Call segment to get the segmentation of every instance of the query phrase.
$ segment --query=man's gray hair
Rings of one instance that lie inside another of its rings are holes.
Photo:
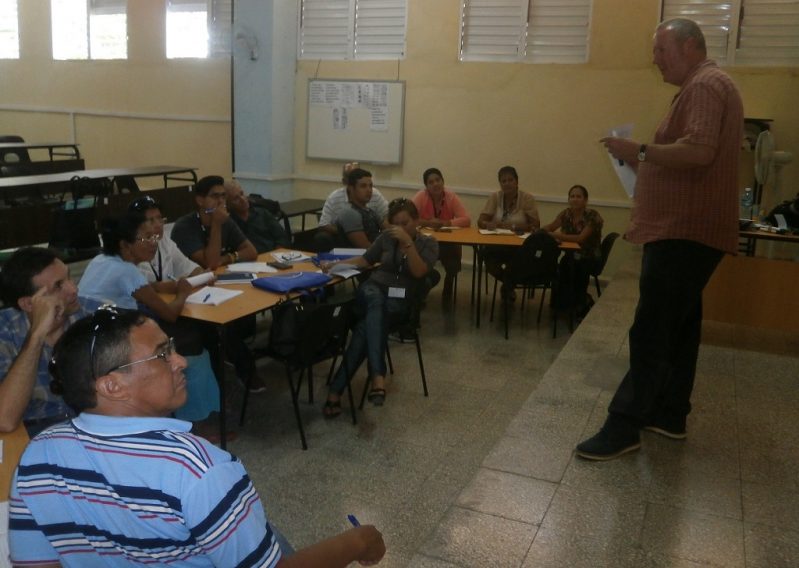
[[[657,30],[670,30],[674,32],[675,38],[680,45],[690,38],[696,39],[696,46],[701,52],[706,52],[706,44],[703,32],[699,26],[695,21],[685,18],[675,18],[661,22],[657,27]]]

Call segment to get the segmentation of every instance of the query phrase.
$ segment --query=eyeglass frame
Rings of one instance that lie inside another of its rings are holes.
[[[112,321],[121,315],[115,304],[105,304],[96,309],[92,317],[92,340],[90,346],[90,364],[93,378],[95,382],[98,378],[95,370],[96,364],[96,346],[98,335],[103,325]],[[154,360],[159,358],[166,362],[171,355],[175,352],[175,342],[174,337],[169,337],[166,348],[152,356],[117,366],[105,372],[103,375],[144,362]],[[99,321],[97,316],[101,314],[109,318],[105,323]],[[56,362],[54,357],[50,361],[51,366],[55,366]]]
[[[160,241],[162,237],[157,234],[153,234],[148,237],[135,237],[135,241],[138,243],[145,243],[156,244]]]
[[[143,196],[136,199],[129,204],[128,209],[134,211],[141,212],[145,211],[149,209],[156,208],[160,209],[160,206],[156,200],[149,196]]]

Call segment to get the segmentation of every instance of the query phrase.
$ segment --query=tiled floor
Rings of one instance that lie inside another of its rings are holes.
[[[318,367],[315,404],[302,403],[310,448],[301,452],[282,369],[267,362],[262,369],[272,379],[270,392],[254,398],[239,439],[229,448],[245,462],[273,521],[298,548],[346,528],[348,512],[382,529],[389,550],[381,566],[444,567],[568,567],[799,566],[799,336],[716,324],[706,324],[687,441],[675,442],[645,432],[642,451],[602,465],[573,458],[573,446],[603,423],[607,404],[626,367],[626,333],[632,318],[638,286],[634,266],[620,270],[594,309],[571,337],[562,321],[558,338],[553,340],[549,326],[535,327],[536,303],[513,313],[508,342],[503,338],[501,320],[473,328],[468,307],[469,272],[462,274],[457,309],[444,309],[435,290],[423,315],[423,347],[431,397],[423,397],[413,345],[391,344],[397,372],[383,408],[367,406],[354,427],[346,414],[326,422],[320,413],[326,367]],[[362,370],[354,383],[357,397],[364,379]]]

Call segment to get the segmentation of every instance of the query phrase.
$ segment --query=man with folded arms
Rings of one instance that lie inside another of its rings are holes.
[[[120,312],[105,307],[75,323],[56,343],[53,360],[54,384],[79,417],[46,430],[33,439],[21,458],[12,486],[10,506],[10,546],[12,563],[28,566],[112,566],[158,564],[177,566],[211,566],[344,567],[355,561],[375,564],[386,552],[381,535],[373,526],[360,526],[295,552],[268,522],[260,499],[242,463],[230,454],[189,433],[190,423],[167,417],[186,400],[185,359],[174,351],[172,342],[154,321],[137,312]]]

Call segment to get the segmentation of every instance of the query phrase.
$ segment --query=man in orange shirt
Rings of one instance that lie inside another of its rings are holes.
[[[651,144],[613,137],[601,140],[612,156],[632,165],[638,172],[631,223],[625,238],[643,246],[639,302],[629,336],[631,364],[609,407],[609,416],[599,433],[577,445],[577,455],[586,459],[608,460],[640,448],[639,429],[644,428],[673,439],[684,439],[701,333],[702,291],[724,254],[737,252],[737,194],[739,151],[743,134],[743,108],[739,92],[730,77],[706,56],[705,39],[697,23],[686,19],[674,19],[659,24],[654,37],[653,59],[666,82],[680,87]]]

